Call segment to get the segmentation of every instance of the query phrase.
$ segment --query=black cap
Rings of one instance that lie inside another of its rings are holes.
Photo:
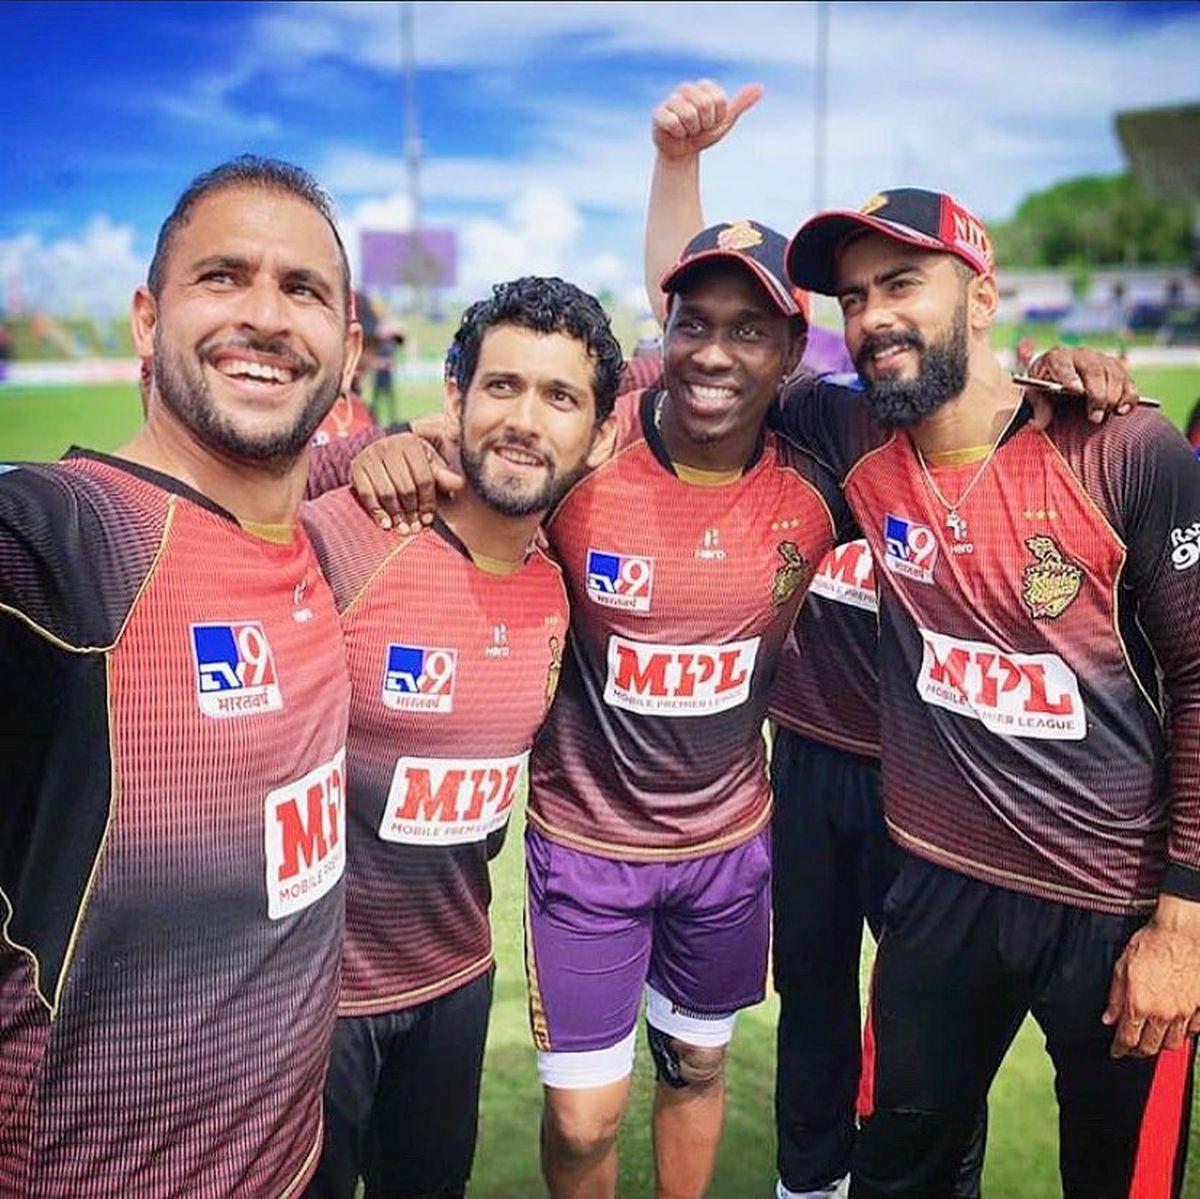
[[[982,276],[993,274],[994,260],[991,240],[983,223],[948,194],[913,188],[900,188],[875,194],[859,211],[839,210],[823,212],[809,219],[794,236],[786,252],[786,272],[794,285],[831,296],[836,292],[835,263],[837,251],[852,233],[869,230],[922,249],[953,254]]]
[[[677,264],[663,276],[660,286],[665,293],[673,293],[678,290],[682,279],[691,268],[704,261],[724,259],[739,263],[750,269],[763,285],[778,308],[786,316],[800,316],[808,321],[809,299],[806,293],[788,282],[785,266],[787,240],[778,232],[749,220],[740,221],[712,226],[699,233],[687,244]]]

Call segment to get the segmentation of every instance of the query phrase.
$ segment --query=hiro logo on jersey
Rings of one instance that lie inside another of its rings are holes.
[[[932,583],[934,566],[938,555],[938,546],[936,535],[929,527],[889,513],[885,518],[885,563],[888,569],[894,573],[924,583]]]
[[[707,715],[735,708],[748,700],[760,638],[756,637],[715,646],[703,644],[671,645],[636,642],[614,635],[609,637],[604,701],[611,706],[633,712],[669,717]]]
[[[812,592],[824,598],[875,613],[878,607],[872,554],[865,539],[860,539],[834,547],[822,560],[810,586]]]
[[[381,696],[384,706],[392,710],[443,713],[452,712],[457,658],[457,650],[448,648],[430,648],[397,644],[390,644],[387,649]]]
[[[281,709],[283,702],[271,649],[261,623],[257,620],[226,623],[192,624],[191,629],[193,656],[196,668],[197,694],[200,709],[210,717],[225,718]]]
[[[917,683],[917,690],[924,702],[979,721],[996,735],[1037,739],[1082,740],[1086,735],[1087,723],[1077,676],[1057,654],[1014,654],[987,643],[957,638],[922,628],[923,658]]]
[[[345,752],[343,748],[330,760],[299,779],[267,794],[265,805],[266,880],[269,917],[274,920],[289,916],[307,907],[327,894],[342,876],[345,864]]]
[[[607,552],[589,548],[587,558],[587,578],[586,587],[588,598],[600,605],[644,614],[650,610],[653,575],[653,559]]]
[[[530,753],[526,751],[511,757],[492,759],[443,759],[404,757],[397,761],[379,832],[381,840],[408,844],[445,846],[481,841],[507,822]]]

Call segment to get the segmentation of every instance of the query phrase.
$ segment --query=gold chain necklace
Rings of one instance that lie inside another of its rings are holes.
[[[967,521],[957,511],[965,502],[969,495],[986,471],[1020,410],[1019,404],[1010,416],[989,448],[987,453],[977,470],[955,501],[951,503],[945,496],[934,479],[921,448],[913,441],[913,446],[927,486],[946,511],[945,523],[956,542],[965,542],[968,530]]]

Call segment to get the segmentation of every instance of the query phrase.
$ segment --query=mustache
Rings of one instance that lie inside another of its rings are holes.
[[[199,348],[199,356],[208,361],[219,353],[234,350],[245,350],[281,359],[296,375],[312,375],[317,369],[318,364],[312,359],[297,352],[291,345],[279,338],[266,338],[249,335],[241,335],[203,343]]]
[[[548,456],[540,449],[536,438],[511,432],[507,432],[485,442],[480,450],[492,450],[506,448],[519,450],[538,457],[546,468],[553,470],[553,464]]]
[[[855,359],[856,365],[860,365],[878,352],[897,347],[910,348],[920,351],[925,350],[925,340],[915,331],[898,331],[870,335],[864,340]]]

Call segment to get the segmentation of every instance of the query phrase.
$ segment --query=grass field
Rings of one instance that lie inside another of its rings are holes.
[[[494,864],[494,907],[498,968],[495,1004],[485,1068],[479,1152],[471,1193],[477,1199],[527,1199],[541,1193],[537,1152],[540,1094],[526,1021],[521,936],[522,897],[519,816],[504,852]],[[1057,1136],[1051,1074],[1036,1026],[1026,1022],[992,1092],[985,1190],[988,1199],[1052,1199],[1060,1193],[1056,1168]],[[711,1193],[712,1199],[768,1199],[774,1184],[774,1145],[771,1088],[774,1069],[773,1036],[778,1003],[773,999],[742,1015],[730,1057],[728,1127]],[[0,390],[0,461],[50,459],[73,443],[111,451],[129,438],[140,423],[140,409],[134,388],[103,387],[80,392],[57,390]],[[620,1195],[634,1197],[652,1194],[648,1120],[653,1071],[643,1042],[639,1047],[631,1112],[622,1135]],[[1166,413],[1180,423],[1200,391],[1200,371],[1156,370],[1137,373],[1139,387],[1164,401]],[[429,409],[439,401],[437,385],[427,385],[403,396],[406,415]],[[1192,1162],[1185,1199],[1200,1199],[1200,1142],[1193,1119]]]

